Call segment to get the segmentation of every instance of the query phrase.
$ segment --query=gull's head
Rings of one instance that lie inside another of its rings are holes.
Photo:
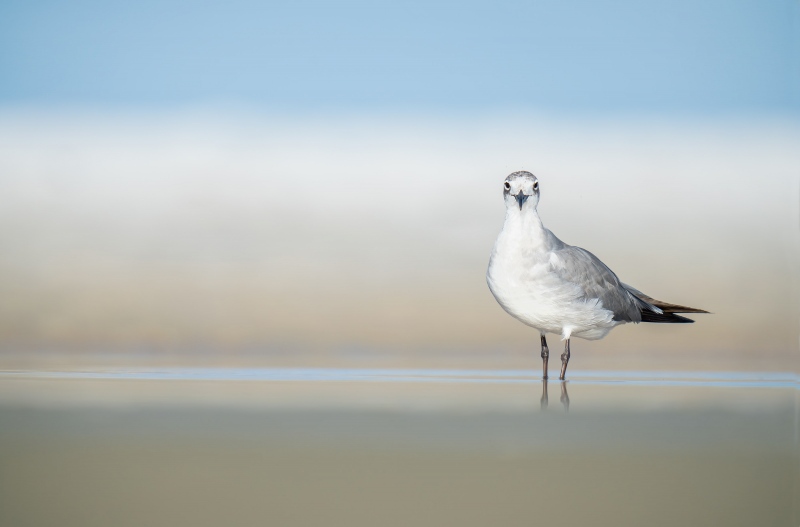
[[[518,171],[507,176],[503,184],[504,194],[504,198],[507,208],[514,208],[521,211],[525,208],[530,208],[535,210],[539,201],[539,186],[538,179],[532,173],[525,171]]]

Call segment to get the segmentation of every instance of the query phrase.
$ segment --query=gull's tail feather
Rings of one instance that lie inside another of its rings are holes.
[[[700,309],[666,302],[655,299],[626,284],[622,285],[632,294],[647,305],[640,309],[641,317],[641,322],[666,323],[693,323],[694,320],[675,314],[678,313],[709,313],[708,311]],[[656,310],[649,309],[654,306]]]
[[[654,299],[646,295],[637,295],[643,300],[657,307],[666,314],[681,313],[709,313],[708,311],[696,308],[669,303]]]

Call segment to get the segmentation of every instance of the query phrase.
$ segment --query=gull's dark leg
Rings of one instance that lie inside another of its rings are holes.
[[[543,361],[543,379],[548,379],[548,370],[549,350],[544,333],[541,333],[541,357]]]
[[[542,395],[540,401],[540,410],[544,410],[547,408],[549,400],[548,397],[548,383],[547,378],[544,378],[542,382]]]
[[[570,340],[568,337],[565,342],[565,349],[561,357],[562,365],[559,379],[564,380],[570,356]]]
[[[564,408],[565,412],[568,412],[569,408],[569,402],[570,404],[569,396],[567,390],[567,382],[561,382],[561,394],[560,401]]]

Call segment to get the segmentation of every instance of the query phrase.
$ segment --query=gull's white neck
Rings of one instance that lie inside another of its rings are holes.
[[[503,230],[504,234],[522,244],[528,248],[545,248],[547,240],[546,230],[543,225],[536,209],[526,203],[521,210],[515,205],[507,208]]]

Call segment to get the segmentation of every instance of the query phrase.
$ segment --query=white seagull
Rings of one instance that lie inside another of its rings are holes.
[[[614,326],[630,322],[689,323],[694,321],[675,313],[708,313],[704,310],[658,301],[620,281],[614,272],[589,251],[563,242],[543,225],[537,211],[540,193],[538,179],[531,172],[519,171],[511,174],[504,180],[505,222],[492,251],[487,272],[487,281],[490,290],[503,309],[521,322],[538,330],[541,335],[541,356],[543,360],[543,378],[547,380],[549,351],[545,337],[546,333],[560,334],[565,343],[565,349],[561,357],[562,364],[559,378],[564,381],[570,354],[570,337],[592,340],[602,339]]]

